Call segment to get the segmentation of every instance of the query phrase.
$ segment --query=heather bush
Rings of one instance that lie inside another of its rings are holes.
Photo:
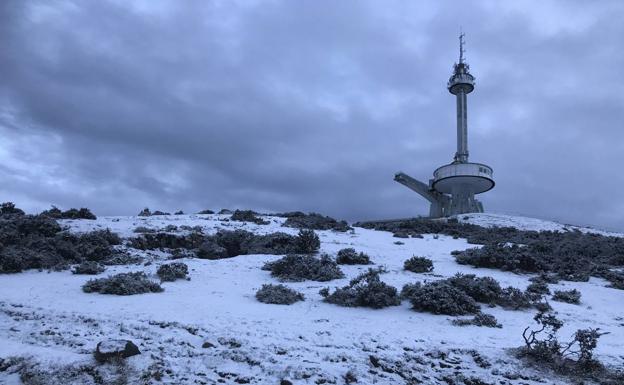
[[[185,263],[179,262],[172,262],[174,263],[164,264],[158,267],[157,274],[160,277],[161,281],[174,281],[178,279],[186,279],[188,274],[188,267]]]
[[[531,296],[525,292],[511,286],[506,288],[502,289],[501,293],[496,302],[496,304],[506,309],[516,310],[525,309],[529,308],[533,306],[533,302]]]
[[[580,304],[581,293],[575,289],[570,290],[555,290],[554,294],[552,297],[553,300],[572,304]]]
[[[0,205],[0,215],[25,215],[24,211],[16,207],[14,203],[12,202],[5,202],[1,204]]]
[[[416,273],[422,273],[429,272],[433,271],[433,263],[429,258],[413,256],[404,262],[404,269]]]
[[[302,229],[317,230],[331,230],[345,232],[352,229],[346,221],[338,221],[330,217],[314,213],[305,214],[301,212],[289,212],[291,213],[276,214],[276,216],[285,217],[287,218],[282,226]]]
[[[93,220],[97,219],[95,215],[87,208],[82,208],[78,209],[72,208],[66,211],[62,211],[53,205],[52,208],[48,210],[43,211],[40,215],[49,217],[57,219],[84,219]]]
[[[446,280],[451,285],[461,290],[478,302],[490,304],[496,303],[502,295],[503,291],[499,283],[491,277],[477,277],[472,274],[458,274]]]
[[[256,215],[258,214],[251,210],[235,210],[233,214],[231,215],[230,219],[234,221],[250,222],[261,225],[266,225],[270,223],[270,222],[262,219]]]
[[[322,255],[320,258],[309,255],[298,255],[290,254],[275,261],[266,263],[262,270],[271,270],[271,275],[283,281],[301,281],[305,280],[322,281],[329,281],[335,279],[343,278],[344,275],[336,263],[327,255]]]
[[[92,275],[96,275],[101,273],[105,271],[105,267],[98,262],[90,261],[84,261],[79,264],[72,269],[72,273],[75,274]]]
[[[315,253],[320,247],[320,240],[317,234],[312,230],[304,229],[300,229],[297,238],[296,243],[299,253]]]
[[[458,263],[481,267],[493,268],[521,273],[538,273],[548,278],[548,284],[559,279],[578,281],[585,281],[591,276],[602,277],[610,281],[612,287],[624,289],[624,274],[618,273],[624,266],[624,237],[612,237],[578,231],[525,231],[510,227],[497,227],[487,228],[475,225],[447,220],[412,219],[408,220],[357,223],[354,225],[366,228],[406,234],[440,234],[467,239],[469,243],[484,245],[482,248],[453,252]]]
[[[115,234],[106,229],[77,235],[63,231],[55,220],[47,216],[17,215],[2,215],[0,219],[0,273],[14,273],[29,269],[52,269],[59,270],[68,268],[73,264],[78,264],[86,260],[97,261],[106,263],[122,254],[113,247],[121,243],[121,239]]]
[[[403,288],[402,293],[403,297],[408,297],[414,310],[429,312],[436,314],[456,315],[477,314],[481,309],[474,299],[461,290],[444,281],[429,282],[431,283],[409,285]]]
[[[532,283],[527,286],[526,292],[536,296],[540,296],[550,294],[550,292],[547,281],[541,280],[534,280]]]
[[[275,285],[271,284],[264,284],[256,293],[256,299],[261,302],[269,304],[273,304],[290,305],[298,301],[302,301],[305,299],[304,295],[282,284]]]
[[[471,325],[481,327],[502,328],[502,325],[498,323],[497,319],[492,315],[484,313],[477,313],[473,318],[467,319],[456,319],[452,321],[453,325],[460,326],[466,326]]]
[[[154,292],[162,292],[164,289],[157,283],[149,279],[144,272],[134,272],[132,273],[122,273],[107,277],[108,278],[93,279],[86,282],[82,288],[84,292],[89,293],[96,292],[102,294],[125,295],[130,295]]]
[[[379,271],[370,268],[367,272],[360,275],[350,281],[349,285],[337,289],[331,294],[327,288],[319,293],[324,297],[325,302],[347,307],[368,307],[376,309],[391,306],[395,306],[399,305],[401,301],[397,289],[381,281]]]
[[[354,248],[344,248],[339,250],[337,254],[336,261],[338,264],[351,265],[367,265],[371,263],[369,256],[362,252],[357,253]]]

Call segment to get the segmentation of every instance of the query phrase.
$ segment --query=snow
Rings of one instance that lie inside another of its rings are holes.
[[[448,362],[459,362],[463,372],[488,380],[500,378],[493,371],[475,364],[471,351],[476,350],[501,372],[521,372],[523,379],[507,380],[510,384],[564,384],[565,380],[554,377],[547,380],[525,368],[510,355],[508,349],[520,346],[522,330],[533,323],[534,311],[512,311],[484,307],[485,312],[493,314],[502,325],[503,329],[453,326],[450,317],[411,311],[408,303],[385,309],[344,308],[322,302],[320,288],[342,286],[370,266],[341,266],[346,278],[323,283],[309,281],[285,284],[305,294],[306,300],[289,306],[262,304],[253,295],[265,283],[276,283],[269,273],[260,269],[263,264],[281,256],[248,255],[222,260],[181,259],[189,265],[190,279],[163,283],[164,292],[129,296],[102,295],[82,292],[81,287],[91,277],[62,272],[29,271],[17,274],[0,275],[0,357],[29,356],[41,362],[92,362],[91,354],[99,341],[111,339],[132,340],[143,354],[127,359],[138,370],[146,370],[155,360],[178,376],[183,374],[189,383],[212,383],[220,379],[232,384],[233,379],[248,378],[254,383],[276,384],[285,377],[297,384],[313,384],[317,379],[336,380],[339,384],[348,370],[354,372],[361,383],[404,383],[398,374],[384,372],[371,365],[370,355],[375,355],[387,363],[401,362],[432,381],[455,371]],[[400,289],[404,284],[448,277],[460,272],[493,277],[502,283],[524,289],[530,276],[488,269],[478,269],[457,264],[450,252],[473,247],[463,239],[426,235],[422,238],[400,239],[405,244],[397,245],[391,233],[357,228],[352,232],[318,231],[322,243],[320,251],[335,254],[340,248],[351,247],[368,254],[376,265],[384,265],[388,271],[381,279]],[[559,334],[566,338],[579,328],[598,327],[611,333],[602,337],[596,352],[599,359],[617,366],[623,363],[624,320],[621,308],[624,291],[607,288],[604,281],[594,278],[587,282],[567,282],[551,286],[551,290],[576,288],[582,292],[581,306],[550,301],[566,325]],[[281,227],[284,218],[268,217],[270,225],[225,221],[230,215],[173,215],[152,217],[102,217],[94,221],[82,220],[63,221],[74,233],[108,228],[124,237],[137,236],[133,231],[137,226],[161,229],[169,225],[201,226],[206,233],[238,228],[259,233],[280,231],[293,234],[299,230]],[[522,229],[563,230],[563,225],[533,219],[487,214],[471,214],[459,220],[489,226],[515,226]],[[149,265],[113,266],[100,276],[141,270],[156,279],[155,272],[165,253],[136,251],[157,262]],[[433,273],[417,274],[403,270],[403,261],[413,255],[426,256],[434,261]],[[158,383],[180,383],[178,379],[166,376]],[[0,373],[0,384],[14,375]],[[202,348],[203,342],[210,342],[214,348]],[[436,358],[439,351],[445,352],[444,358]]]

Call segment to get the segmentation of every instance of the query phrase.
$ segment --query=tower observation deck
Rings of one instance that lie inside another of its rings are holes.
[[[430,217],[443,217],[472,212],[483,212],[483,206],[474,196],[490,190],[495,186],[492,167],[479,163],[472,163],[468,161],[467,121],[467,95],[475,89],[475,78],[469,73],[470,69],[464,58],[464,34],[460,34],[460,51],[459,62],[454,65],[454,69],[447,85],[448,91],[456,97],[457,126],[457,150],[452,163],[436,168],[428,184],[419,181],[401,172],[395,174],[395,180],[418,193],[430,202]]]

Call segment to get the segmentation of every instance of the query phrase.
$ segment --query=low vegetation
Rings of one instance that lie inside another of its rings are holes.
[[[339,250],[336,257],[336,263],[344,265],[367,265],[372,263],[369,256],[362,252],[358,252],[353,248],[344,248]]]
[[[345,232],[352,229],[346,221],[338,221],[335,219],[328,216],[324,216],[316,213],[312,213],[306,214],[302,212],[291,212],[287,213],[277,214],[274,215],[287,218],[282,226],[295,228],[317,230],[331,230]]]
[[[272,284],[264,284],[255,294],[257,300],[264,303],[271,304],[291,305],[292,304],[299,301],[304,301],[305,298],[303,294],[296,291],[281,284],[276,285]]]
[[[435,221],[424,219],[411,219],[411,220],[357,223],[354,225],[370,229],[382,230],[413,237],[423,234],[439,234],[466,239],[469,243],[483,245],[484,247],[454,252],[457,263],[480,267],[492,268],[520,273],[537,273],[553,276],[557,279],[572,281],[587,281],[590,276],[600,277],[608,280],[613,288],[624,289],[624,273],[620,272],[624,264],[624,238],[582,232],[577,230],[567,231],[527,231],[509,227],[497,227],[487,228],[471,224],[461,223],[454,219],[443,221]]]
[[[105,264],[114,264],[121,259],[122,253],[114,247],[122,242],[119,236],[107,230],[101,230],[80,234],[72,234],[62,229],[55,219],[44,215],[26,215],[20,210],[11,205],[5,204],[5,214],[0,215],[0,273],[15,273],[30,269],[47,269],[60,270],[67,269],[72,265],[79,264],[85,261],[93,261]]]
[[[330,256],[326,255],[319,257],[308,255],[299,255],[291,254],[275,261],[266,263],[262,269],[270,271],[272,276],[284,281],[301,281],[308,280],[324,282],[345,277],[336,263]]]
[[[401,300],[396,288],[386,284],[380,280],[380,272],[370,268],[367,272],[360,275],[355,278],[346,286],[336,289],[332,294],[327,287],[319,292],[324,298],[325,302],[347,307],[368,307],[377,309],[392,306],[396,306],[400,304]]]
[[[230,219],[233,221],[251,222],[260,225],[266,225],[271,222],[264,220],[258,216],[258,214],[251,210],[235,210],[233,214],[231,215]]]
[[[72,274],[87,275],[96,275],[101,273],[105,271],[105,267],[99,263],[94,261],[83,261],[72,269]]]
[[[198,231],[193,230],[188,234],[174,234],[165,232],[145,233],[130,239],[129,245],[134,248],[142,250],[152,250],[156,249],[173,251],[183,249],[189,250],[199,258],[208,259],[219,259],[251,254],[271,254],[282,255],[292,253],[300,253],[304,254],[316,252],[320,246],[320,240],[313,230],[301,230],[297,236],[279,232],[262,235],[258,235],[244,230],[226,231],[220,231],[214,235],[206,235]]]
[[[179,262],[172,262],[174,263],[164,264],[158,267],[157,274],[162,281],[174,281],[178,279],[187,279],[188,271],[188,267],[185,263]]]
[[[433,263],[430,259],[423,257],[414,256],[404,261],[404,269],[416,273],[424,273],[433,271],[434,268]]]
[[[78,209],[72,208],[66,211],[62,211],[53,205],[52,208],[43,212],[39,215],[46,216],[56,219],[82,219],[95,220],[98,218],[87,208],[82,208]]]
[[[553,300],[572,304],[580,304],[581,295],[580,291],[575,289],[570,290],[556,290],[552,298]]]
[[[144,272],[133,272],[129,273],[122,273],[104,278],[90,280],[85,283],[82,288],[85,293],[94,293],[120,295],[133,295],[154,292],[152,293],[162,292],[164,289],[156,282],[150,280]]]
[[[453,286],[446,281],[442,280],[423,284],[419,283],[405,285],[401,293],[402,297],[409,299],[414,310],[418,311],[429,312],[434,314],[457,315],[475,314],[480,312],[480,307],[474,299],[461,290]]]
[[[599,338],[607,333],[593,328],[576,330],[571,341],[560,343],[557,334],[564,324],[554,313],[546,312],[538,312],[534,318],[538,326],[534,331],[530,326],[525,328],[522,334],[524,341],[524,346],[518,349],[518,356],[526,359],[534,366],[549,370],[553,370],[557,373],[574,379],[576,384],[588,382],[604,384],[621,384],[624,379],[624,372],[611,370],[594,358],[594,351],[597,346]]]
[[[460,326],[474,326],[483,327],[498,328],[502,328],[502,325],[498,323],[497,319],[493,315],[484,313],[478,313],[473,317],[469,319],[456,319],[452,321],[453,325]]]

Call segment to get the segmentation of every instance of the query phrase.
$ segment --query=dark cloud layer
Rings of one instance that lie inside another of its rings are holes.
[[[134,214],[145,206],[168,210],[237,207],[271,211],[312,210],[350,219],[409,216],[427,213],[427,202],[391,179],[399,169],[426,181],[435,167],[450,162],[455,149],[454,100],[444,87],[457,55],[457,36],[460,24],[468,35],[468,59],[478,84],[469,101],[469,144],[472,160],[493,165],[498,187],[480,197],[489,211],[520,214],[624,230],[624,178],[621,169],[624,158],[624,54],[622,47],[624,4],[620,1],[413,2],[409,1],[266,1],[129,2],[125,1],[2,1],[0,9],[0,198],[34,211],[50,206],[89,206],[99,215]]]

